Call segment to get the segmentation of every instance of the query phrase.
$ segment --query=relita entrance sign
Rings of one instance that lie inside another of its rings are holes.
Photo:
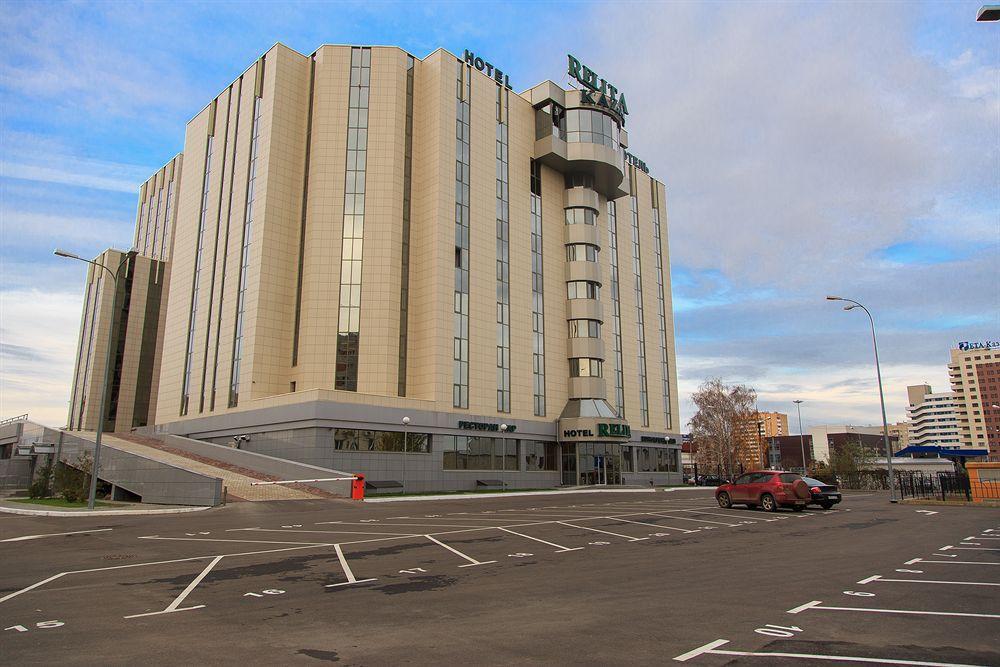
[[[579,82],[584,88],[581,92],[581,102],[592,105],[607,108],[624,118],[629,113],[624,93],[619,92],[616,87],[611,84],[570,54],[568,54],[568,74]]]

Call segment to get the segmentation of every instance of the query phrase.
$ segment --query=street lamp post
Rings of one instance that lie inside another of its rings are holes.
[[[403,467],[401,484],[403,485],[403,492],[405,493],[406,464],[408,451],[408,426],[411,420],[409,416],[403,416],[402,421],[404,432]]]
[[[879,389],[883,426],[883,433],[884,449],[886,454],[887,468],[890,496],[890,502],[897,502],[893,473],[892,460],[893,455],[890,444],[880,366],[878,355],[876,334],[874,320],[869,310],[859,302],[846,298],[834,296],[827,296],[826,300],[846,302],[851,305],[844,306],[845,311],[861,308],[869,317],[872,333],[874,355]]]
[[[506,434],[509,428],[506,423],[500,425],[499,429],[501,433],[502,446],[501,471],[501,492],[505,492],[504,473],[506,465]]]
[[[808,471],[807,468],[805,451],[804,446],[804,438],[802,425],[801,410],[800,405],[805,401],[801,400],[793,400],[797,407],[800,436],[800,444],[803,468],[803,474],[807,475]]]
[[[88,503],[88,509],[94,509],[95,505],[98,473],[100,468],[101,446],[104,427],[109,377],[111,372],[112,350],[114,339],[113,330],[109,332],[105,361],[105,368],[101,386],[100,405],[95,440],[94,458],[92,465]],[[136,253],[135,249],[125,253],[123,258],[114,272],[103,264],[57,248],[53,252],[57,256],[80,261],[91,264],[108,272],[113,282],[112,313],[114,308],[114,302],[117,295],[118,278],[122,267]]]

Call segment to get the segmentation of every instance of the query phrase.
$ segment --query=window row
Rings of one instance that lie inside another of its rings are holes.
[[[596,225],[596,213],[593,209],[580,207],[574,207],[565,209],[565,218],[566,224],[579,224]]]
[[[598,257],[599,248],[595,245],[583,243],[571,244],[566,246],[566,255],[567,261],[579,261],[596,262]]]
[[[570,377],[603,377],[602,373],[603,361],[599,359],[587,358],[573,358],[569,360]]]
[[[389,452],[430,453],[430,435],[423,433],[352,429],[336,428],[334,432],[334,449],[345,451],[366,451]]]
[[[620,150],[620,128],[616,120],[606,114],[591,109],[571,109],[566,111],[566,142],[581,142],[601,144],[605,145],[616,150]]]
[[[569,281],[567,284],[567,295],[568,299],[599,299],[600,287],[598,283],[591,281]]]
[[[601,322],[597,320],[590,320],[585,319],[581,320],[568,320],[570,338],[601,338]]]

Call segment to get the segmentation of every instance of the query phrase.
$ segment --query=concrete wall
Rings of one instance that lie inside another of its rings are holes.
[[[207,457],[233,465],[252,470],[284,480],[325,478],[347,476],[354,474],[271,456],[255,451],[172,435],[159,436],[166,445],[200,456]],[[350,497],[351,481],[338,481],[336,482],[310,482],[309,485],[334,494]]]

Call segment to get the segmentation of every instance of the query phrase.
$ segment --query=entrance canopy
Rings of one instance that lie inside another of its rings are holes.
[[[989,454],[987,449],[968,449],[948,447],[937,445],[911,445],[895,453],[894,456],[902,456],[920,454],[936,454],[940,457],[947,458],[974,458],[985,457]]]

